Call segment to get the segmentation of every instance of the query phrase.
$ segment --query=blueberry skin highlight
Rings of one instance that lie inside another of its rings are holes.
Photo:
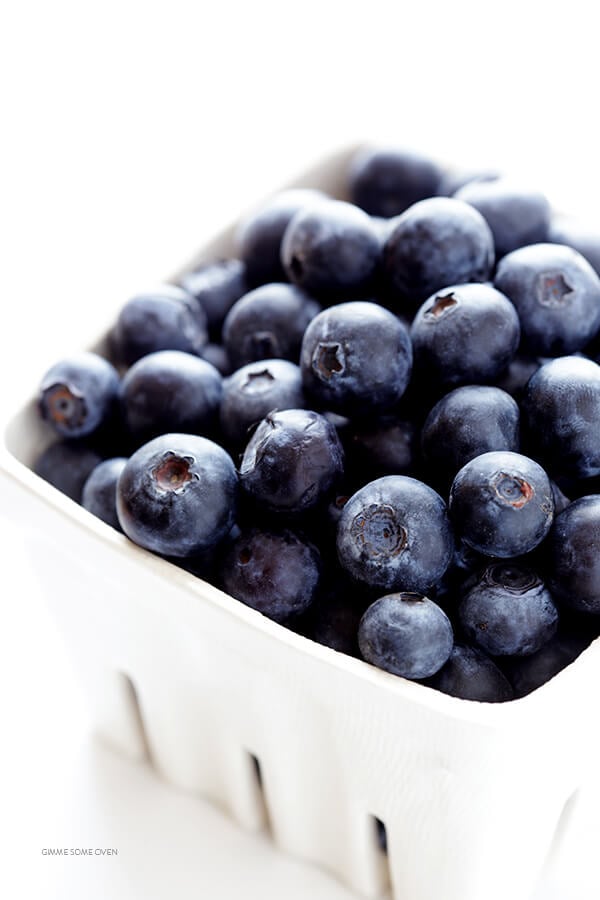
[[[131,456],[119,478],[117,490],[117,509],[120,525],[127,536],[137,544],[162,555],[178,557],[192,556],[217,545],[230,531],[235,519],[238,478],[231,458],[221,447],[206,438],[184,434],[166,434],[144,445]]]
[[[393,674],[411,679],[422,679],[434,675],[446,662],[450,656],[453,644],[453,631],[449,620],[440,607],[426,597],[410,592],[398,592],[381,597],[366,610],[359,625],[358,640],[361,654],[366,661]]]
[[[193,355],[177,351],[159,351],[142,358],[127,371],[122,384],[122,400],[125,422],[131,433],[139,439],[147,440],[158,435],[175,432],[197,434],[209,432],[216,423],[222,395],[222,376],[210,363]]]
[[[85,482],[92,471],[102,461],[102,457],[94,450],[79,441],[60,441],[51,445],[38,456],[32,468],[37,475],[74,501],[80,503]]]
[[[491,229],[498,259],[523,246],[540,243],[548,240],[548,235],[551,210],[547,198],[537,191],[519,188],[503,178],[488,180],[471,181],[456,192],[455,197],[470,204],[481,213]]]
[[[261,286],[250,292],[235,303],[226,317],[223,328],[223,342],[232,365],[237,368],[254,361],[275,358],[288,359],[294,362],[298,361],[302,339],[306,328],[321,308],[307,293],[294,285],[274,283]]]
[[[139,295],[129,300],[122,309],[110,337],[114,354],[118,360],[128,366],[147,354],[162,350],[176,350],[199,355],[208,339],[205,313],[195,298],[180,287],[166,284],[151,292]]]
[[[474,384],[492,381],[504,371],[516,353],[520,337],[519,319],[515,308],[502,293],[487,284],[463,284],[446,288],[433,295],[419,309],[410,329],[415,359],[415,369],[440,385],[453,386],[463,384]]]
[[[278,359],[267,359],[245,365],[224,382],[220,413],[221,429],[227,440],[236,446],[248,440],[250,429],[264,418],[270,412],[304,407],[301,371],[298,366],[286,360]]]
[[[548,581],[551,591],[563,605],[581,612],[600,614],[600,495],[592,495],[575,500],[557,516],[547,542],[546,564]]]
[[[320,577],[320,558],[317,549],[287,528],[279,532],[263,531],[255,528],[242,532],[225,555],[221,571],[223,587],[233,597],[278,622],[283,622],[306,611],[315,597]]]
[[[480,650],[465,645],[455,644],[450,657],[443,667],[427,682],[428,686],[454,697],[483,702],[503,702],[513,699],[514,693],[510,683],[493,661]]]
[[[458,536],[472,548],[485,555],[497,558],[509,558],[524,555],[537,547],[546,536],[552,524],[554,513],[554,497],[548,476],[539,464],[523,455],[508,451],[491,451],[478,456],[460,469],[451,487],[449,505],[451,518]]]
[[[286,273],[281,260],[281,246],[284,234],[290,221],[299,211],[328,201],[327,195],[318,190],[310,189],[290,189],[277,194],[246,219],[239,230],[236,239],[237,249],[246,266],[248,279],[251,285],[257,286],[264,283],[286,281]]]
[[[245,450],[240,468],[241,485],[247,493],[265,508],[277,513],[300,514],[314,508],[334,487],[343,474],[343,451],[335,427],[316,412],[299,409],[291,409],[269,414],[258,426]]]
[[[412,347],[407,329],[393,313],[374,303],[355,301],[334,306],[320,313],[308,326],[303,338],[300,361],[304,386],[307,392],[321,407],[344,415],[357,416],[386,411],[397,403],[407,388],[412,368]]]
[[[438,197],[421,201],[413,205],[397,219],[383,249],[383,269],[389,286],[399,303],[411,306],[421,303],[435,292],[453,284],[485,281],[489,278],[494,261],[494,243],[489,227],[481,215],[471,206],[454,198]]]
[[[478,385],[459,387],[443,397],[431,410],[424,424],[421,434],[422,453],[428,470],[436,481],[447,484],[466,463],[485,452],[501,450],[519,451],[520,408],[511,396],[498,388]]]
[[[92,352],[79,352],[57,363],[48,370],[41,382],[38,398],[38,409],[41,417],[62,437],[77,438],[88,436],[109,424],[116,410],[120,383],[117,371],[107,360]]]
[[[372,216],[389,218],[400,214],[417,201],[437,195],[443,173],[436,163],[426,157],[409,151],[379,148],[362,151],[353,159],[349,173],[349,190],[352,201]]]
[[[558,622],[558,612],[550,593],[540,578],[530,569],[510,563],[489,565],[465,595],[459,607],[459,617],[462,628],[470,641],[486,652],[494,656],[512,656],[533,654],[555,635]]]
[[[600,327],[600,279],[586,259],[569,247],[546,243],[522,248],[506,256],[499,264],[495,280],[496,287],[509,297],[519,313],[524,343],[532,354],[555,357],[570,354],[582,349],[597,334]]]
[[[205,314],[208,328],[212,336],[218,340],[223,321],[234,303],[249,291],[250,287],[246,275],[246,268],[243,262],[237,259],[226,259],[204,265],[180,277],[180,286],[197,300]]]
[[[338,523],[337,536],[337,553],[342,567],[356,580],[370,586],[387,590],[403,590],[423,593],[442,578],[451,560],[454,548],[453,539],[445,504],[439,495],[428,486],[408,476],[385,476],[366,485],[355,493],[344,506]]]
[[[101,462],[92,470],[85,483],[83,489],[81,503],[84,508],[118,531],[122,530],[118,520],[116,505],[117,481],[127,462],[126,458],[116,457]]]
[[[333,200],[315,207],[298,212],[290,222],[284,236],[281,249],[281,259],[288,278],[297,285],[320,299],[330,300],[359,296],[369,292],[380,260],[381,244],[378,230],[367,214],[354,205],[345,202]]]
[[[522,405],[529,440],[537,455],[554,474],[577,479],[600,475],[600,442],[599,438],[600,406],[600,366],[588,359],[572,356],[556,359],[543,365],[532,377],[527,387]]]

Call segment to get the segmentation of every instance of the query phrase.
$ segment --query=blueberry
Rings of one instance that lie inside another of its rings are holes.
[[[237,259],[225,259],[203,265],[189,273],[184,274],[179,280],[181,287],[189,294],[195,297],[205,314],[208,328],[212,336],[218,339],[223,322],[232,305],[249,290],[249,286],[244,263]]]
[[[69,438],[78,438],[89,435],[110,424],[116,410],[120,383],[118,374],[111,364],[95,353],[81,352],[62,360],[50,368],[42,380],[38,400],[38,406],[41,417],[61,436]]]
[[[232,367],[228,357],[227,352],[223,346],[219,344],[208,343],[204,347],[201,353],[201,358],[216,368],[223,377],[230,375],[232,371]]]
[[[440,607],[426,597],[410,592],[400,592],[387,595],[376,600],[365,612],[360,622],[358,639],[360,651],[364,659],[376,666],[394,674],[411,679],[421,679],[433,676],[447,661],[453,648],[453,631],[449,619]]]
[[[85,482],[92,471],[101,461],[101,456],[94,450],[79,441],[60,441],[51,445],[38,456],[33,467],[35,473],[58,490],[76,502],[80,503]]]
[[[314,507],[333,489],[343,472],[343,450],[335,429],[324,417],[314,412],[300,409],[291,409],[269,414],[258,426],[245,450],[240,468],[241,484],[247,493],[266,508],[275,512],[295,514],[302,513]]]
[[[181,557],[191,556],[217,545],[229,532],[234,522],[236,506],[237,476],[232,460],[220,446],[203,437],[183,434],[166,434],[144,445],[131,456],[119,478],[117,492],[117,508],[119,521],[126,535],[139,545],[162,555]]]
[[[269,412],[293,408],[302,408],[304,404],[301,373],[298,366],[286,360],[278,359],[269,359],[247,364],[239,369],[225,381],[220,412],[221,428],[226,439],[234,445],[247,441],[250,428],[265,418]]]
[[[522,248],[506,256],[499,264],[495,281],[496,287],[507,295],[519,312],[524,342],[531,353],[551,357],[566,355],[582,349],[600,330],[600,279],[589,263],[578,253],[569,247],[547,243]]]
[[[533,376],[528,384],[522,406],[530,443],[538,455],[555,475],[561,475],[577,479],[600,475],[600,442],[598,438],[598,423],[600,419],[600,366],[590,360],[572,356],[556,359],[543,365]]]
[[[315,597],[320,578],[320,558],[316,549],[287,528],[278,532],[264,531],[255,528],[243,532],[233,544],[225,556],[221,573],[224,590],[240,601],[278,622],[283,622],[306,611]]]
[[[425,592],[442,577],[452,557],[453,541],[445,504],[439,495],[428,486],[410,477],[391,475],[372,481],[357,491],[344,506],[338,525],[337,540],[338,557],[343,568],[356,580],[368,585],[389,590],[405,590]]]
[[[544,195],[531,189],[523,189],[504,178],[485,181],[471,181],[454,194],[457,198],[470,204],[485,218],[493,234],[497,259],[523,246],[547,241],[550,218],[550,205]]]
[[[121,311],[110,337],[115,356],[126,365],[130,365],[147,354],[161,350],[178,350],[199,355],[207,341],[206,314],[194,298],[180,287],[172,285],[163,285],[154,291],[136,296],[127,302]]]
[[[600,495],[591,495],[574,501],[557,516],[547,542],[547,572],[550,589],[560,602],[570,608],[586,613],[600,614]]]
[[[488,566],[463,597],[459,609],[459,616],[462,627],[469,640],[483,650],[493,656],[529,655],[536,652],[555,634],[558,622],[558,613],[550,592],[536,573],[531,569],[511,563],[501,563]]]
[[[494,243],[489,227],[481,215],[472,207],[461,201],[450,198],[440,197],[420,201],[409,208],[397,220],[384,246],[383,255],[384,272],[389,286],[400,302],[421,303],[435,292],[453,284],[485,281],[489,278],[494,260]]]
[[[327,196],[318,190],[301,188],[283,191],[273,196],[270,200],[245,220],[238,233],[236,242],[239,254],[245,262],[249,281],[254,285],[285,280],[286,276],[281,260],[281,245],[286,228],[291,220],[299,211],[327,201]]]
[[[289,359],[297,363],[304,331],[311,320],[319,311],[320,307],[311,297],[294,285],[274,283],[261,286],[250,292],[236,302],[228,314],[223,327],[223,341],[231,364],[236,368],[255,361],[273,358]]]
[[[475,384],[493,380],[504,371],[517,351],[520,334],[518,314],[510,301],[501,293],[488,284],[463,284],[445,288],[432,296],[421,306],[411,326],[411,335],[415,357],[415,366],[430,378],[443,385]]]
[[[372,285],[380,258],[381,248],[378,230],[366,213],[351,204],[340,201],[331,201],[297,213],[290,222],[283,238],[281,257],[284,268],[290,280],[318,298],[330,300],[364,295]]]
[[[307,391],[322,407],[344,415],[374,414],[389,409],[396,404],[404,392],[410,378],[412,363],[412,347],[407,329],[394,314],[374,303],[356,301],[331,307],[317,315],[307,328],[302,342],[301,365],[304,384]]]
[[[125,421],[132,434],[141,440],[172,432],[198,434],[210,432],[217,420],[222,391],[222,379],[220,373],[208,362],[190,354],[179,351],[160,351],[143,357],[128,370],[122,382],[122,399]]]
[[[600,276],[600,233],[596,227],[587,225],[577,220],[563,216],[556,216],[551,220],[548,239],[551,243],[564,244],[579,252],[590,264]]]
[[[513,699],[514,693],[511,685],[495,663],[480,650],[465,645],[455,644],[449,659],[441,669],[428,682],[428,686],[454,697],[484,702],[503,702]]]
[[[467,544],[485,555],[498,558],[510,558],[526,554],[540,544],[547,534],[552,524],[554,511],[554,499],[548,475],[537,462],[520,454],[508,451],[493,451],[484,453],[464,465],[457,474],[452,485],[449,504],[451,517],[458,535]]]
[[[503,667],[507,674],[514,689],[514,693],[517,698],[525,696],[546,683],[568,665],[574,661],[589,644],[589,640],[580,635],[558,632],[535,653],[524,657],[509,658],[503,662]]]
[[[83,489],[81,502],[83,507],[109,525],[120,531],[121,529],[118,519],[116,505],[117,481],[127,462],[126,458],[116,457],[100,462],[92,471],[85,482]]]
[[[471,385],[455,389],[441,399],[430,412],[424,424],[421,435],[422,454],[428,469],[436,483],[447,484],[466,463],[485,452],[499,450],[519,451],[519,407],[511,396],[498,388],[478,385]]]
[[[416,462],[416,428],[413,423],[393,416],[388,416],[375,421],[357,422],[353,423],[345,437],[345,445],[347,460],[347,466],[360,475],[369,474],[367,481],[385,475],[400,474],[410,474]]]
[[[352,201],[371,215],[388,218],[400,214],[415,202],[435,195],[438,191],[442,175],[440,167],[428,158],[412,152],[395,149],[369,149],[359,153],[352,162],[349,174],[349,190]]]

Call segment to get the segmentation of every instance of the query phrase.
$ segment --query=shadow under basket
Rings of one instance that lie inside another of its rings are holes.
[[[600,747],[597,693],[600,682],[600,644],[598,640],[558,676],[526,698],[498,705],[459,700],[384,672],[286,630],[196,577],[141,549],[37,477],[30,469],[33,459],[53,438],[37,417],[34,400],[26,398],[6,429],[0,449],[0,486],[2,502],[18,520],[50,604],[88,694],[97,733],[130,758],[149,759],[161,776],[173,785],[216,802],[246,829],[269,828],[277,846],[299,858],[325,867],[359,894],[375,898],[391,888],[395,900],[526,900],[568,825],[575,797]],[[320,186],[341,197],[344,174],[354,146],[320,164],[293,185]],[[232,253],[232,228],[200,253],[190,266]]]

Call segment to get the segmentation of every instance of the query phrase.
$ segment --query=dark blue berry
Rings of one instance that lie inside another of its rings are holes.
[[[442,175],[440,167],[427,157],[408,151],[393,149],[368,149],[359,153],[352,162],[349,174],[349,190],[352,201],[371,215],[388,218],[400,214],[415,202],[436,195],[439,188]]]
[[[476,384],[493,380],[504,371],[517,351],[520,335],[519,319],[515,308],[505,296],[489,284],[463,284],[445,288],[432,296],[421,306],[411,326],[411,335],[415,357],[415,367],[430,378],[443,385]]]
[[[495,280],[496,287],[510,298],[519,314],[524,342],[531,353],[551,357],[569,354],[582,349],[600,330],[600,279],[586,259],[569,247],[547,243],[522,248],[506,256],[499,264]]]
[[[267,359],[261,361],[250,363],[238,370],[224,382],[220,414],[221,428],[226,439],[234,445],[246,442],[251,428],[263,419],[268,413],[285,409],[302,408],[304,404],[301,373],[298,366],[289,361],[280,359]]]
[[[453,648],[453,631],[449,619],[440,607],[426,597],[410,592],[400,592],[387,595],[376,600],[365,612],[360,623],[358,637],[360,652],[364,659],[376,666],[394,674],[411,679],[421,679],[433,676],[447,661]]]
[[[367,214],[354,205],[339,201],[331,201],[297,213],[291,221],[285,233],[282,245],[281,257],[286,273],[292,282],[319,298],[331,300],[364,295],[371,287],[380,258],[381,246],[378,230]]]
[[[425,592],[442,577],[452,557],[453,541],[445,504],[439,495],[428,486],[410,477],[393,475],[380,478],[359,489],[344,506],[338,525],[337,538],[338,557],[343,568],[356,580],[371,586],[391,590],[407,590]]]
[[[396,219],[395,224],[384,246],[383,263],[387,282],[400,304],[407,301],[409,305],[422,302],[433,293],[450,285],[471,282],[482,282],[488,280],[494,261],[494,246],[491,231],[480,213],[464,202],[450,198],[438,197],[417,202]]]
[[[221,573],[224,590],[240,601],[278,622],[283,622],[306,611],[315,597],[320,578],[320,558],[316,549],[287,528],[279,532],[263,531],[255,528],[243,532],[234,542],[224,557]]]
[[[249,290],[244,263],[237,259],[226,259],[202,265],[198,268],[182,276],[179,281],[184,290],[196,298],[205,314],[208,328],[212,336],[218,340],[223,321],[233,304]]]
[[[191,556],[215,546],[229,533],[234,521],[236,508],[237,476],[232,460],[222,448],[206,438],[184,434],[166,434],[144,445],[130,457],[119,479],[117,493],[118,518],[124,532],[136,543],[159,554],[180,557]]]
[[[127,462],[125,458],[115,457],[99,463],[92,471],[84,484],[81,502],[83,507],[109,525],[118,530],[122,531],[118,519],[116,505],[117,481]]]
[[[509,558],[524,555],[540,544],[552,525],[554,510],[553,492],[547,474],[537,462],[517,453],[506,451],[491,451],[483,454],[468,462],[457,474],[452,485],[449,504],[451,516],[457,535],[470,546],[484,555],[500,558]]]
[[[513,699],[514,692],[509,682],[495,663],[480,650],[465,645],[455,644],[450,657],[443,667],[427,682],[428,686],[454,697],[483,702],[503,702]]]
[[[38,406],[41,416],[59,435],[69,438],[88,436],[109,424],[116,410],[120,383],[118,373],[110,363],[95,353],[80,352],[58,362],[46,374],[42,380],[38,400]]]
[[[122,399],[125,421],[132,434],[140,440],[147,440],[153,437],[171,432],[198,434],[210,432],[217,420],[222,391],[222,376],[210,363],[193,355],[177,351],[161,351],[144,356],[127,371],[122,384]]]
[[[558,613],[550,593],[538,575],[531,569],[511,563],[489,565],[467,592],[461,602],[459,609],[459,616],[462,628],[470,641],[492,656],[526,655],[534,653],[554,635],[558,622]]]
[[[76,502],[80,503],[85,482],[92,471],[101,461],[101,456],[94,450],[79,441],[60,441],[51,445],[38,456],[33,467],[35,473],[58,490]]]
[[[331,307],[314,318],[307,328],[302,342],[301,361],[302,374],[305,388],[321,407],[346,415],[376,414],[389,409],[397,403],[407,387],[412,368],[412,349],[408,331],[398,318],[385,308],[373,303],[357,301]]]
[[[595,494],[575,500],[557,516],[547,542],[547,572],[550,589],[560,602],[570,608],[586,613],[600,614],[600,495]]]
[[[250,292],[236,302],[228,314],[223,327],[223,341],[231,364],[237,368],[254,361],[276,358],[287,359],[297,362],[304,332],[310,321],[319,311],[320,307],[311,297],[298,287],[288,284],[274,283],[261,286]]]
[[[274,512],[298,514],[313,508],[333,489],[343,473],[343,450],[335,429],[324,417],[314,412],[300,409],[291,409],[269,414],[258,426],[245,450],[240,469],[241,483],[246,492],[264,507]]]

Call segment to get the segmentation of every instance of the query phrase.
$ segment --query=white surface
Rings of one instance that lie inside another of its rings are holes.
[[[185,260],[202,240],[249,203],[330,147],[364,135],[410,143],[471,164],[499,163],[548,187],[559,207],[593,212],[597,202],[596,29],[585,24],[589,4],[572,3],[553,14],[546,4],[505,3],[497,19],[484,21],[480,3],[422,4],[419,8],[376,2],[368,4],[370,22],[346,3],[303,3],[300,11],[272,3],[221,3],[218,13],[197,3],[109,2],[96,9],[74,2],[25,2],[5,8],[0,28],[0,77],[4,88],[0,220],[1,372],[3,403],[17,380],[31,386],[54,358],[89,339],[132,291],[156,280]],[[152,777],[90,746],[80,700],[57,638],[18,548],[8,509],[0,536],[3,569],[0,691],[4,717],[1,820],[8,826],[2,845],[1,892],[13,897],[76,898],[198,897],[210,889],[210,898],[315,896],[327,900],[348,896],[330,879],[283,859],[255,838],[246,837],[208,807],[171,793]],[[600,832],[598,793],[591,795],[556,872],[537,900],[587,900],[599,896],[595,860]],[[52,859],[41,857],[41,847],[68,845],[119,845],[117,859]]]

